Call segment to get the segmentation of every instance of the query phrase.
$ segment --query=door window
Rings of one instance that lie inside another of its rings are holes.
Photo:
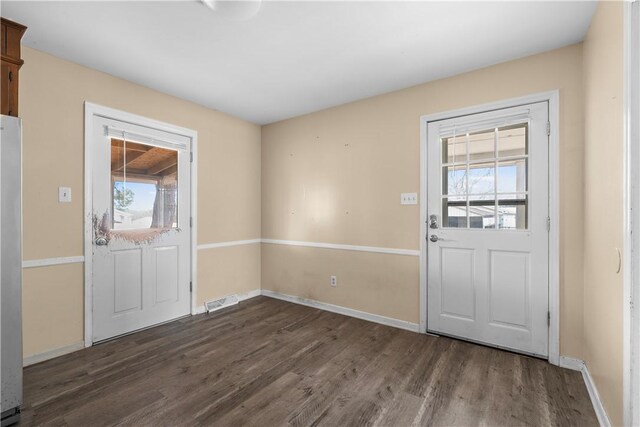
[[[174,150],[113,138],[111,142],[111,170],[112,198],[111,205],[112,213],[111,230],[169,229],[177,228],[178,220],[178,183],[177,179],[178,163],[178,153]]]
[[[442,226],[446,228],[458,228],[522,230],[527,229],[528,209],[528,122],[441,138],[442,162]]]

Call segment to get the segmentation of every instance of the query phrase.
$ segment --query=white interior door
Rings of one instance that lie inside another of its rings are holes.
[[[92,143],[92,197],[93,203],[92,298],[93,342],[99,341],[190,314],[190,156],[190,138],[110,119],[94,116]]]
[[[549,204],[548,173],[548,102],[529,105],[433,122],[428,125],[428,198],[427,251],[428,265],[428,330],[434,332],[546,357],[548,353],[549,238],[548,231]]]

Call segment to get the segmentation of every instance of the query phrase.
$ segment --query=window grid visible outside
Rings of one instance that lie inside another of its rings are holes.
[[[528,122],[515,125],[505,126],[441,139],[443,182],[442,190],[443,228],[527,229],[528,191]]]

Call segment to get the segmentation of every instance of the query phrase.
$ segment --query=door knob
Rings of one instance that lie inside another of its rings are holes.
[[[95,244],[98,246],[104,246],[108,243],[106,238],[104,237],[99,237],[95,240]]]
[[[437,215],[433,214],[435,215],[430,215],[429,220],[429,227],[432,229],[437,229],[438,227],[438,222]]]
[[[439,239],[440,238],[436,235],[432,234],[429,238],[430,241],[433,242],[437,242]]]

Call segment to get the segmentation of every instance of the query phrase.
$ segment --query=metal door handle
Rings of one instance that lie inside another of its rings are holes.
[[[429,222],[429,227],[432,229],[437,229],[438,227],[438,222],[437,215],[433,214],[435,215],[430,215]]]
[[[98,246],[106,246],[108,242],[106,238],[104,237],[99,237],[95,240],[95,244]]]
[[[437,242],[439,239],[440,238],[436,235],[432,234],[429,238],[430,241],[433,242]]]

